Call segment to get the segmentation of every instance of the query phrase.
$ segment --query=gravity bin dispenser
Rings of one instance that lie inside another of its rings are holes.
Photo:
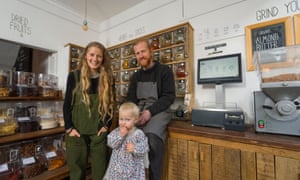
[[[254,60],[260,81],[261,91],[254,92],[255,126],[256,132],[260,132],[300,136],[300,45],[295,45],[293,46],[283,47],[254,52]]]

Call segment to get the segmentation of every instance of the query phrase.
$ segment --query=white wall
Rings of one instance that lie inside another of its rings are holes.
[[[225,101],[236,103],[238,107],[242,108],[248,117],[247,123],[254,123],[253,98],[252,92],[260,89],[256,70],[250,72],[246,70],[245,26],[283,17],[292,15],[300,12],[300,0],[267,0],[263,1],[259,0],[218,0],[214,1],[202,0],[145,0],[144,2],[108,20],[100,25],[100,40],[110,46],[136,38],[187,21],[194,27],[194,50],[195,54],[194,58],[195,76],[196,77],[197,58],[207,57],[211,50],[205,50],[205,47],[225,42],[228,46],[218,49],[224,52],[216,55],[222,55],[240,52],[242,53],[244,77],[244,82],[240,84],[231,84],[225,85]],[[197,78],[195,78],[195,98],[196,106],[201,106],[206,102],[215,102],[215,94],[214,87],[204,87],[196,83]],[[264,12],[274,10],[272,16]]]
[[[59,88],[64,89],[68,68],[68,54],[65,53],[64,45],[71,42],[80,45],[85,46],[90,40],[98,40],[99,35],[98,26],[89,21],[90,30],[86,32],[82,30],[81,25],[84,18],[60,7],[59,7],[47,0],[40,1],[42,0],[0,0],[1,5],[0,8],[0,20],[1,24],[0,35],[0,39],[8,40],[28,45],[51,52],[56,52],[51,56],[49,57],[48,66],[48,73],[54,74],[59,76]]]
[[[99,25],[94,22],[89,22],[90,29],[86,32],[81,30],[81,26],[83,18],[66,9],[57,6],[51,0],[0,0],[0,20],[1,24],[0,35],[0,39],[4,39],[34,46],[55,53],[49,57],[48,68],[48,72],[59,76],[59,84],[60,88],[64,89],[68,68],[68,62],[66,50],[63,46],[70,42],[84,46],[90,41],[95,40],[99,40],[108,46],[114,45],[173,26],[186,21],[190,22],[194,29],[194,49],[195,53],[194,60],[194,67],[196,68],[198,58],[207,57],[210,52],[204,49],[207,46],[226,42],[227,46],[219,49],[224,52],[218,55],[241,52],[243,60],[244,80],[243,84],[233,84],[225,86],[226,102],[235,102],[239,107],[243,109],[248,116],[248,122],[253,122],[254,117],[252,92],[259,89],[259,82],[255,71],[250,72],[246,71],[245,34],[244,27],[253,24],[296,14],[300,12],[300,0],[267,0],[263,1],[259,0],[215,0],[214,2],[207,0],[146,0],[134,7],[110,19]],[[212,102],[215,98],[214,88],[198,85],[195,77],[195,101],[197,106],[201,106],[205,102]],[[262,18],[261,13],[271,9],[276,10],[275,16],[266,16]],[[18,17],[17,21],[11,17]]]

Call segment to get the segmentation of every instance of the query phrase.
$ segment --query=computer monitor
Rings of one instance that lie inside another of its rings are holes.
[[[237,54],[233,54],[221,56],[213,57],[198,59],[198,69],[197,76],[198,84],[215,84],[216,101],[215,103],[217,108],[225,108],[225,101],[223,84],[228,83],[233,83],[242,82],[241,54],[239,53]]]
[[[197,72],[198,80],[198,84],[218,84],[229,83],[242,82],[242,77],[241,58],[241,54],[239,53],[237,54],[233,54],[221,56],[213,57],[198,59],[198,74]]]

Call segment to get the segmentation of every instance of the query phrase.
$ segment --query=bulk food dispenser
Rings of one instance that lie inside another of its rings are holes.
[[[283,47],[254,52],[254,60],[260,81],[261,91],[254,92],[255,126],[256,132],[262,132],[300,136],[300,45],[295,45],[293,46]]]

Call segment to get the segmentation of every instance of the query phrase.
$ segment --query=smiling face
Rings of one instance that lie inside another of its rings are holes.
[[[103,53],[101,49],[97,47],[93,46],[92,46],[90,47],[89,47],[85,56],[85,58],[90,69],[92,73],[96,73],[100,67],[103,61]]]
[[[135,54],[136,57],[138,62],[141,66],[142,67],[146,69],[150,68],[152,64],[152,52],[149,45],[146,41],[140,41],[133,47]]]

